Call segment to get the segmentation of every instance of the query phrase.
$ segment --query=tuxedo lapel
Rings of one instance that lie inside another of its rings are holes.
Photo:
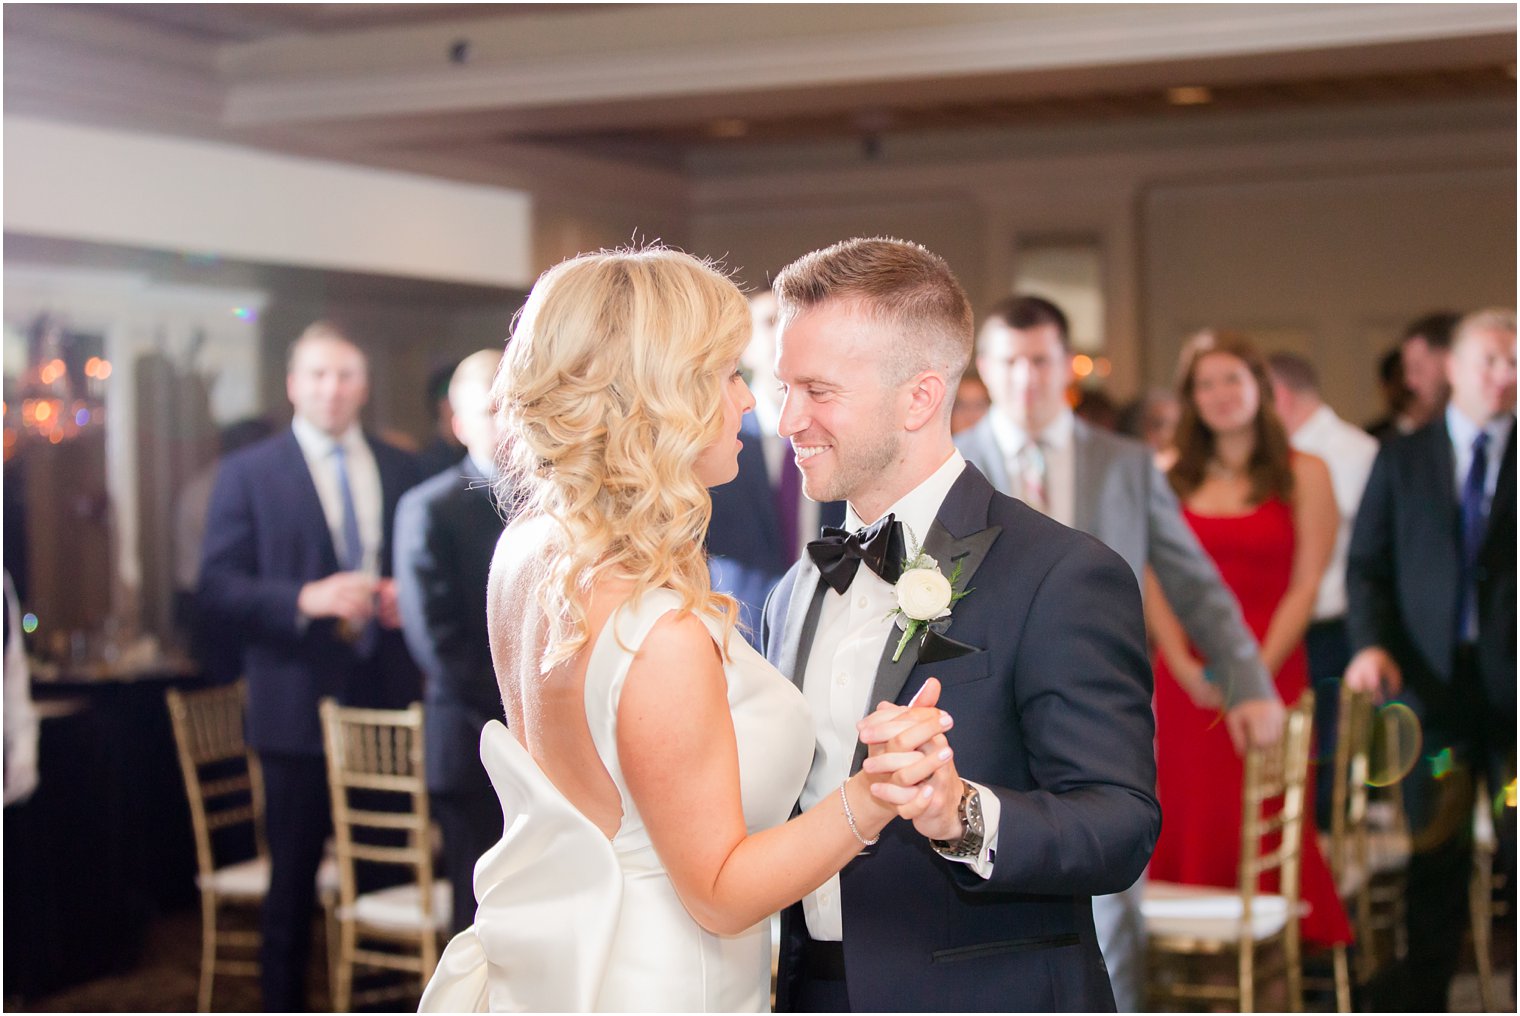
[[[793,587],[782,629],[782,640],[775,662],[776,668],[799,688],[803,687],[807,660],[816,631],[826,587],[820,583],[820,574],[810,560],[804,559],[799,568]]]
[[[987,526],[987,511],[993,490],[985,477],[969,464],[947,496],[923,543],[923,551],[935,560],[948,579],[959,563],[961,570],[956,592],[970,588],[975,575],[1002,530],[1000,526]],[[902,631],[894,625],[882,650],[871,696],[867,705],[868,712],[880,701],[898,701],[918,660],[922,636],[911,639],[897,660],[892,660]],[[858,769],[866,754],[866,745],[858,745],[853,769]]]

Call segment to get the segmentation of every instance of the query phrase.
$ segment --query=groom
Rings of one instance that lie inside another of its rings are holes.
[[[1154,788],[1152,686],[1135,575],[1114,552],[1001,494],[955,451],[948,422],[955,386],[973,351],[973,320],[967,297],[942,259],[914,243],[878,238],[850,240],[805,256],[783,270],[773,285],[781,313],[777,371],[786,393],[779,433],[792,441],[806,494],[815,501],[849,500],[846,530],[816,542],[780,583],[767,604],[762,635],[768,659],[802,688],[817,719],[817,745],[801,803],[806,808],[835,790],[866,754],[855,725],[880,700],[906,704],[931,675],[943,684],[938,704],[953,716],[953,760],[935,775],[932,807],[911,825],[895,822],[841,874],[785,913],[777,1005],[781,1011],[904,1011],[1113,1010],[1114,1001],[1094,933],[1089,897],[1129,886],[1148,862],[1161,820]],[[919,544],[963,598],[904,645],[891,616],[900,566]]]

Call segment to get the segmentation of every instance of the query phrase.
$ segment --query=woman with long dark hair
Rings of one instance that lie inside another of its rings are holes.
[[[1319,458],[1294,452],[1274,409],[1264,360],[1245,339],[1227,334],[1205,333],[1187,347],[1179,387],[1182,412],[1166,474],[1182,505],[1185,518],[1235,594],[1284,703],[1293,704],[1308,687],[1308,668],[1303,642],[1321,576],[1330,559],[1338,521],[1328,467]],[[1203,667],[1152,577],[1147,579],[1147,617],[1159,652],[1156,667],[1158,790],[1165,819],[1149,871],[1155,880],[1232,887],[1237,879],[1243,767],[1219,718],[1223,697],[1204,678]],[[1301,881],[1303,898],[1311,908],[1302,925],[1305,942],[1322,946],[1350,941],[1351,929],[1327,866],[1316,845],[1313,821],[1305,824]]]

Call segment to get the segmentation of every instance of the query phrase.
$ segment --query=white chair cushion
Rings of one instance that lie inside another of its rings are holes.
[[[204,891],[208,888],[222,896],[260,898],[267,895],[270,879],[270,861],[266,858],[257,857],[249,860],[232,864],[216,870],[208,880],[198,874],[196,880],[197,886]],[[337,865],[333,858],[327,856],[321,863],[316,878],[319,897],[334,896],[340,891]]]
[[[1239,894],[1211,888],[1151,881],[1146,884],[1141,906],[1148,934],[1157,937],[1175,937],[1224,942],[1242,938],[1243,906]],[[1281,931],[1286,925],[1288,914],[1287,898],[1276,895],[1258,895],[1254,897],[1248,937],[1257,940],[1265,939]]]
[[[209,890],[220,896],[252,898],[261,898],[267,895],[270,879],[270,863],[267,858],[257,857],[249,860],[229,865],[214,871],[209,878],[200,875],[196,877],[197,886],[203,891]]]
[[[339,907],[338,916],[341,920],[353,919],[365,924],[402,930],[424,928],[419,886],[413,882],[359,895],[353,907]],[[435,930],[442,930],[448,927],[451,917],[451,884],[444,879],[433,882],[432,917],[431,923]]]

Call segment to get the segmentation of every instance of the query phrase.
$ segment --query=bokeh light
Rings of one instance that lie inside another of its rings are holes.
[[[23,615],[22,622],[22,628],[25,633],[30,634],[35,632],[38,627],[38,617],[33,613],[29,612]]]
[[[1420,756],[1423,739],[1419,718],[1409,706],[1401,702],[1391,702],[1378,709],[1373,719],[1369,752],[1368,785],[1376,787],[1392,786],[1405,778],[1412,770]]]

